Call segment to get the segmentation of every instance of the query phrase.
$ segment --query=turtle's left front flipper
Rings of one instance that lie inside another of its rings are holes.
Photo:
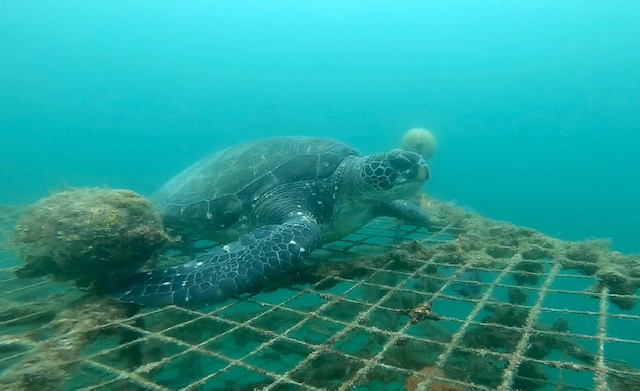
[[[424,209],[413,203],[407,200],[401,199],[396,200],[378,205],[374,209],[374,213],[381,216],[387,216],[397,218],[402,220],[408,224],[423,227],[430,228],[430,219],[428,214]]]
[[[268,225],[255,230],[236,241],[198,257],[191,261],[179,266],[136,274],[131,282],[131,288],[115,296],[119,301],[152,306],[177,305],[198,305],[220,302],[238,294],[254,290],[278,278],[311,253],[318,245],[320,238],[320,228],[313,217],[301,215],[278,225]]]

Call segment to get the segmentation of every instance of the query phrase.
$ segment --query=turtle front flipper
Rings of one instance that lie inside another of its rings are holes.
[[[398,199],[393,201],[377,205],[373,210],[375,215],[394,217],[402,220],[408,224],[420,227],[430,227],[430,219],[428,214],[424,209],[410,201],[402,199]]]
[[[320,228],[313,217],[302,215],[278,225],[268,225],[257,229],[233,242],[211,252],[204,254],[185,264],[165,269],[139,273],[132,278],[132,287],[125,292],[114,296],[120,301],[151,306],[178,305],[200,305],[224,301],[232,296],[257,289],[267,282],[275,280],[316,249],[320,239]]]

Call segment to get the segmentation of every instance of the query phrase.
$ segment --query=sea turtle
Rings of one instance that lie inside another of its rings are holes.
[[[115,296],[121,301],[153,306],[206,304],[223,301],[237,294],[252,291],[281,276],[321,245],[342,238],[363,226],[375,216],[384,215],[401,218],[416,225],[428,226],[428,216],[424,210],[404,198],[414,195],[430,176],[426,161],[417,153],[400,150],[365,156],[343,143],[331,139],[304,137],[282,137],[265,139],[238,145],[213,154],[196,163],[169,181],[152,197],[166,225],[179,233],[209,238],[227,244],[179,266],[137,273],[128,289]]]

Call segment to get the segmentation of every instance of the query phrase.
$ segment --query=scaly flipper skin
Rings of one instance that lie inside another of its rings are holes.
[[[254,291],[279,278],[322,244],[341,239],[362,227],[378,213],[402,218],[417,225],[428,225],[428,216],[415,205],[402,199],[414,195],[429,177],[428,165],[418,153],[398,150],[365,156],[343,144],[329,139],[294,137],[268,139],[235,146],[212,155],[191,166],[165,184],[154,197],[164,222],[172,228],[219,242],[240,239],[179,266],[137,274],[128,283],[129,289],[113,296],[121,301],[144,305],[161,306],[165,305],[196,306],[224,301],[242,293]]]
[[[424,209],[413,203],[407,200],[399,199],[390,202],[378,205],[374,208],[374,214],[397,218],[402,220],[406,223],[414,226],[430,228],[430,219],[428,214]]]
[[[308,256],[318,245],[321,233],[317,222],[311,216],[301,215],[280,225],[268,225],[255,230],[236,241],[216,250],[202,255],[190,262],[174,267],[137,274],[133,278],[131,288],[125,292],[115,296],[119,301],[145,305],[161,306],[174,304],[184,306],[209,304],[224,301],[235,295],[254,290],[268,282],[276,279],[289,270],[297,263]]]

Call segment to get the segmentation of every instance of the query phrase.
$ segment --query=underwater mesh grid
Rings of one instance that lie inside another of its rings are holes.
[[[0,261],[0,385],[16,389],[147,390],[353,390],[640,390],[639,362],[629,362],[640,347],[640,314],[635,304],[640,268],[638,258],[608,251],[605,243],[597,241],[568,243],[507,223],[492,221],[447,204],[431,201],[426,205],[440,228],[435,232],[398,224],[382,218],[343,240],[324,246],[277,284],[257,294],[198,309],[174,307],[140,308],[89,297],[66,284],[42,279],[17,279],[13,272],[20,263],[10,251],[3,250]],[[5,227],[12,227],[13,220],[6,218]]]

